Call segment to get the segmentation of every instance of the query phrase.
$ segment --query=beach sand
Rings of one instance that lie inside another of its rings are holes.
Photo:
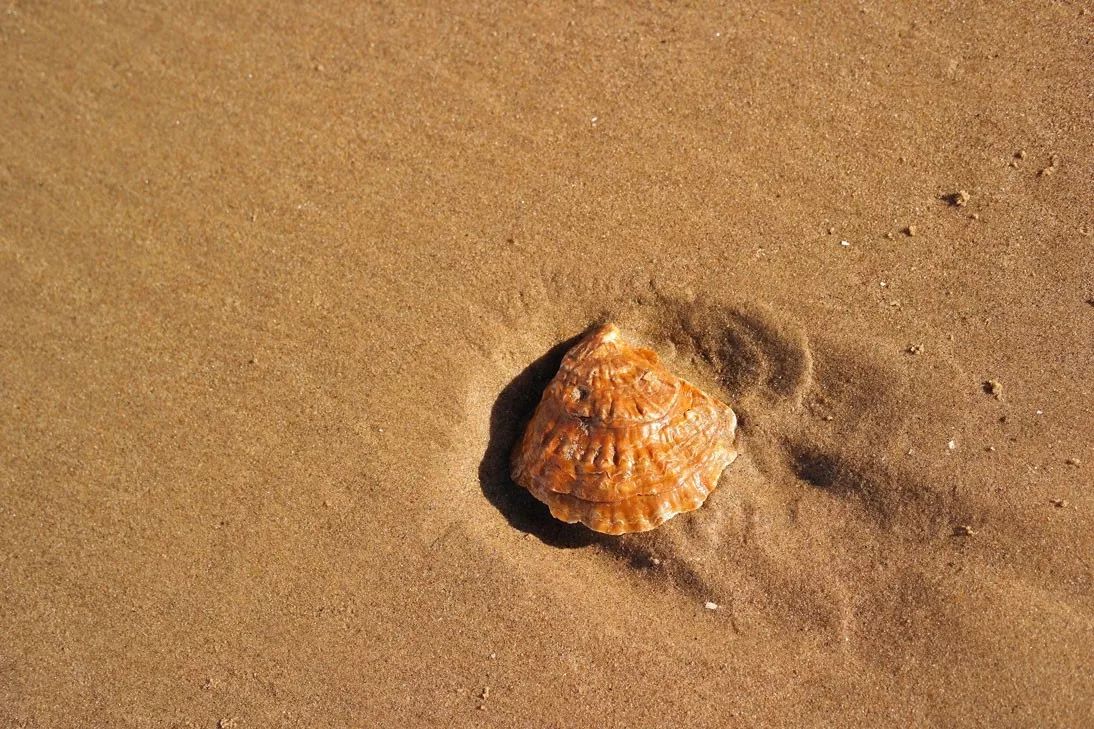
[[[1080,727],[1094,715],[1094,442],[1094,118],[1091,14],[1084,3],[690,3],[500,4],[12,3],[0,18],[0,727],[784,727],[797,726]],[[508,478],[508,453],[571,338],[607,318],[659,353],[670,368],[729,402],[740,416],[741,453],[705,506],[648,533],[611,538],[559,522]]]

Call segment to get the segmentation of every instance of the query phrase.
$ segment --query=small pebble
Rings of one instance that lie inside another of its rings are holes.
[[[985,450],[989,452],[993,452],[997,449],[993,446],[987,446]]]
[[[957,446],[956,447],[956,442],[954,439],[950,439],[952,440],[948,441],[947,446],[948,450],[955,450]]]
[[[911,344],[907,349],[908,353],[915,355],[921,354],[924,350],[924,346],[921,344]]]
[[[991,379],[984,382],[982,385],[984,392],[993,396],[997,399],[1001,399],[1003,390],[1002,382],[994,379]]]
[[[1024,149],[1020,149],[1015,153],[1015,157],[1018,159],[1024,159],[1028,156],[1027,155],[1026,151]]]
[[[967,525],[958,525],[954,527],[953,534],[955,536],[970,536],[975,534],[976,532],[971,526]]]
[[[1069,504],[1068,500],[1062,499],[1056,499],[1054,498],[1049,501],[1057,508],[1066,508]]]
[[[1081,466],[1081,461],[1077,458],[1069,458],[1065,460],[1065,464],[1070,466],[1077,467]]]
[[[651,561],[654,566],[658,566],[661,564],[661,560],[658,558],[652,558]]]
[[[716,610],[720,607],[715,602],[707,601],[704,605],[705,609],[710,610]]]
[[[968,192],[964,190],[959,190],[948,195],[947,198],[951,205],[958,207],[966,207],[970,198],[970,196]]]
[[[849,241],[845,240],[840,240],[840,245],[844,247],[848,247],[851,245]]]
[[[904,233],[909,237],[914,237],[917,232],[917,228],[913,225],[909,225],[904,228]]]
[[[1059,159],[1058,155],[1054,154],[1050,156],[1050,164],[1038,172],[1038,176],[1050,176],[1057,170]]]

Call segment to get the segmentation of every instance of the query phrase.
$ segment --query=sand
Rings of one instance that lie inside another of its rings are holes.
[[[0,17],[0,727],[658,727],[914,726],[1079,727],[1094,714],[1094,442],[1094,182],[1091,17],[1083,3],[683,3],[509,4],[33,3],[16,0]],[[569,339],[605,317],[659,352],[672,369],[729,401],[740,415],[742,452],[704,508],[650,533],[612,539],[559,523],[507,478],[507,453]]]

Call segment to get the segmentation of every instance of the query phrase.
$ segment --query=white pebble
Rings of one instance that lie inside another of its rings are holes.
[[[845,240],[841,240],[840,243],[841,246],[847,247],[851,245],[849,241]]]
[[[719,606],[715,603],[710,601],[707,601],[704,606],[706,609],[711,610],[717,610]]]
[[[956,443],[954,439],[951,439],[947,444],[947,449],[952,450],[956,449]]]

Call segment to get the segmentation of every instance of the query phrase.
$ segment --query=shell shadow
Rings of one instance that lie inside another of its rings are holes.
[[[559,343],[530,364],[501,391],[491,409],[488,444],[479,466],[480,487],[485,498],[500,511],[513,528],[533,535],[546,544],[561,548],[578,548],[604,542],[603,536],[578,524],[568,524],[552,517],[547,507],[514,482],[510,474],[510,455],[549,382],[557,372],[565,354],[585,333]]]

